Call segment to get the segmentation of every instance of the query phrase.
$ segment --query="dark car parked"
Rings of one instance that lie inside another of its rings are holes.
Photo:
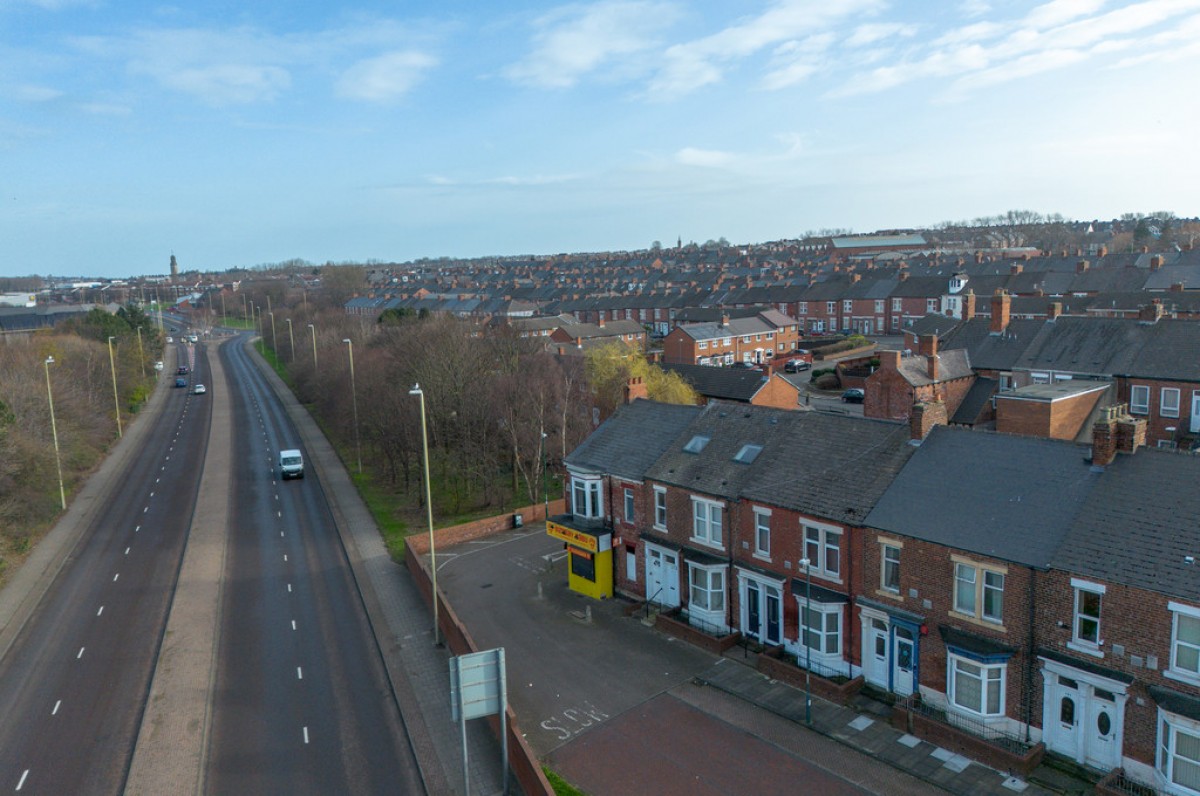
[[[863,403],[865,395],[864,390],[857,388],[850,388],[843,392],[841,399],[843,402],[850,403]]]
[[[175,387],[179,388],[187,386],[187,379],[181,376],[177,376],[175,380]]]
[[[810,370],[812,366],[811,363],[801,359],[791,359],[785,365],[784,370],[788,373],[795,373]]]

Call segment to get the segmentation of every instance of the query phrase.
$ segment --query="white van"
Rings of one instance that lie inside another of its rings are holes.
[[[279,468],[282,480],[286,480],[290,478],[304,478],[302,453],[298,450],[290,449],[280,451],[279,458]]]

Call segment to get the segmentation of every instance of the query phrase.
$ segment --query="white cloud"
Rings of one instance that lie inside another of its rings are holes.
[[[762,86],[768,90],[782,89],[799,83],[821,70],[826,63],[827,53],[834,40],[833,34],[827,33],[809,37],[802,41],[789,41],[778,47],[772,55],[768,70],[762,81]]]
[[[679,164],[690,166],[696,166],[713,168],[726,166],[735,160],[736,156],[731,153],[713,150],[707,150],[690,147],[685,147],[676,152],[675,159]]]
[[[34,85],[22,85],[14,88],[11,92],[12,96],[21,101],[32,102],[45,102],[54,100],[63,96],[63,91],[46,86]]]
[[[916,25],[897,23],[883,23],[879,24],[870,24],[858,26],[846,39],[845,44],[850,47],[860,47],[891,39],[902,38],[910,38],[916,34],[917,30]]]
[[[113,103],[91,102],[80,104],[78,107],[85,112],[93,115],[104,116],[129,116],[132,112],[132,108],[127,105]]]
[[[213,105],[246,104],[274,99],[291,85],[290,75],[287,70],[276,66],[248,64],[217,64],[208,66],[174,69],[156,75],[164,86],[196,96]]]
[[[430,69],[437,65],[437,59],[427,54],[416,51],[398,51],[363,60],[351,66],[338,81],[336,88],[338,95],[352,99],[381,102],[394,100],[408,93]]]
[[[671,98],[720,81],[728,64],[747,58],[766,48],[823,31],[840,23],[845,19],[872,13],[882,8],[882,0],[840,0],[836,2],[822,2],[818,0],[776,0],[768,10],[755,17],[749,17],[714,34],[688,43],[674,45],[666,50],[662,67],[649,84],[648,95],[659,98]]]
[[[1053,0],[1035,8],[1026,17],[1023,24],[1035,28],[1048,28],[1061,25],[1075,19],[1093,14],[1105,5],[1105,0]]]
[[[604,2],[588,6],[566,6],[535,20],[534,50],[522,60],[506,69],[504,75],[514,82],[549,88],[566,88],[574,85],[584,76],[601,68],[615,66],[623,58],[649,50],[654,46],[656,33],[678,18],[678,9],[673,3],[655,2]]]

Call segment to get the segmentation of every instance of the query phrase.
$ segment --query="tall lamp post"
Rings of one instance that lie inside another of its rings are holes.
[[[139,347],[139,360],[141,367],[142,378],[145,379],[146,374],[145,371],[145,366],[144,351],[142,341],[142,331],[140,325],[136,330]]]
[[[811,607],[811,563],[809,558],[802,558],[798,564],[805,569],[805,614],[802,618],[801,638],[805,647],[805,723],[811,726],[812,721],[811,714],[811,689],[810,685],[811,667],[811,630],[809,623],[813,615]]]
[[[277,347],[276,334],[274,312],[269,310],[267,313],[270,319],[272,335],[272,351],[276,358],[278,354]]]
[[[53,356],[48,356],[45,361],[45,368],[48,398],[52,427],[52,434],[55,451],[57,471],[60,489],[60,497],[62,509],[65,510],[67,507],[65,499],[65,491],[61,467],[60,451],[57,436],[56,423],[49,370],[49,366],[55,362]]]
[[[429,537],[430,553],[430,567],[432,575],[433,609],[433,632],[435,645],[440,645],[439,634],[438,610],[437,571],[433,528],[429,458],[424,394],[418,383],[409,391],[409,395],[414,395],[419,397],[425,482],[425,498]]]
[[[307,325],[311,332],[313,355],[314,373],[319,376],[318,360],[317,355],[317,345],[315,328],[314,324],[310,323]]]
[[[112,374],[115,412],[119,438],[123,436],[120,413],[116,374],[115,371],[115,361],[112,343],[115,337],[110,335],[107,339],[110,358],[110,367]]]
[[[285,319],[287,324],[290,344],[290,362],[295,362],[295,346],[294,341],[292,320],[290,317]]]
[[[353,415],[355,431],[357,466],[357,471],[362,474],[360,437],[357,404],[353,349],[352,339],[346,338],[342,341],[348,345],[350,372],[352,387],[352,393]]]
[[[549,509],[548,486],[547,480],[548,478],[548,470],[546,452],[546,446],[547,434],[543,431],[541,435],[543,473],[543,487],[545,506],[544,521],[549,523]]]

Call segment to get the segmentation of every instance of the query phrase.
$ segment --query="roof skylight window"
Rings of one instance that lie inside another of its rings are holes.
[[[697,454],[701,452],[710,441],[710,437],[703,435],[697,434],[684,446],[683,450],[690,453]]]
[[[734,461],[745,464],[749,464],[753,462],[763,449],[761,445],[751,444],[745,444],[734,457]]]

